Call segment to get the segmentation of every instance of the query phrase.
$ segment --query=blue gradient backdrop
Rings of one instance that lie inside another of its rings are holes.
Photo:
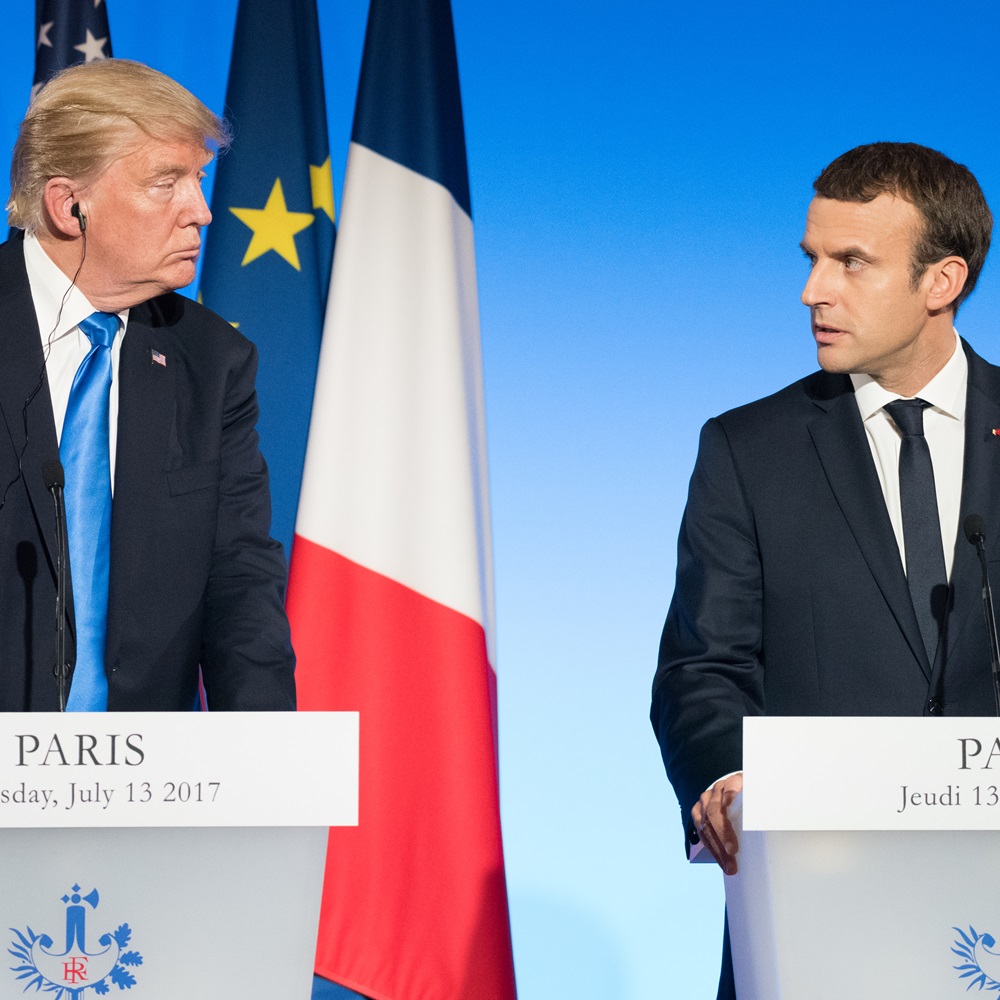
[[[995,208],[1000,208],[996,5],[973,0],[954,10],[921,0],[851,7],[794,3],[697,5],[648,0],[598,5],[557,0],[454,0],[480,278],[498,595],[502,807],[516,960],[521,1000],[713,998],[722,920],[721,874],[706,866],[686,868],[675,804],[647,721],[648,695],[660,627],[672,587],[676,533],[700,424],[714,413],[778,388],[816,366],[804,308],[797,299],[807,271],[797,248],[813,177],[835,154],[875,139],[913,140],[935,146],[973,168]],[[157,4],[109,0],[115,52],[165,70],[222,111],[236,0]],[[332,158],[339,200],[366,14],[363,0],[320,0]],[[34,3],[13,0],[5,5],[6,65],[0,95],[0,144],[6,157],[31,84]],[[960,318],[960,329],[989,360],[999,361],[1000,279],[994,259]]]

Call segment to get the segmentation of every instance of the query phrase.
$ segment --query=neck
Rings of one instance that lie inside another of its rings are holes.
[[[930,336],[913,345],[909,354],[888,370],[867,373],[883,388],[906,398],[914,397],[945,367],[957,348],[957,342],[952,323],[951,311],[946,315],[940,316]]]
[[[82,235],[72,237],[39,230],[35,236],[49,258],[99,312],[117,313],[143,300],[120,292],[110,291],[98,281],[94,281],[94,275],[86,260],[86,237]]]

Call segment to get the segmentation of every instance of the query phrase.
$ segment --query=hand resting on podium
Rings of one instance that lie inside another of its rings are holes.
[[[736,858],[739,848],[738,837],[729,817],[728,809],[743,787],[743,772],[736,772],[720,779],[704,792],[692,808],[692,817],[700,839],[718,863],[726,875],[736,874],[738,867]]]

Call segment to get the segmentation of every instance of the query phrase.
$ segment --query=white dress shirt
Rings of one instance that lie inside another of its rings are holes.
[[[28,233],[24,238],[24,255],[28,279],[39,328],[58,442],[61,435],[72,384],[78,367],[90,350],[91,342],[77,324],[97,310],[86,297],[48,256],[36,238]],[[112,383],[110,397],[109,441],[112,485],[114,481],[118,407],[118,373],[121,345],[127,324],[129,309],[118,312],[121,323],[112,345]]]
[[[950,359],[932,380],[914,395],[931,404],[924,412],[924,427],[934,472],[935,487],[946,569],[950,580],[959,525],[964,453],[968,362],[956,332],[955,349]],[[898,469],[901,433],[884,408],[885,404],[902,397],[886,390],[867,375],[851,374],[856,400],[865,428],[904,568],[906,568]]]

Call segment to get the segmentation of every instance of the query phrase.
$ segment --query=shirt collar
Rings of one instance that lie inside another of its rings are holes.
[[[944,414],[959,420],[964,419],[968,377],[968,361],[956,330],[955,333],[955,350],[943,367],[924,387],[914,394]],[[865,421],[878,412],[888,403],[904,397],[885,389],[868,375],[851,373],[850,377],[854,386],[856,401],[862,417]]]

